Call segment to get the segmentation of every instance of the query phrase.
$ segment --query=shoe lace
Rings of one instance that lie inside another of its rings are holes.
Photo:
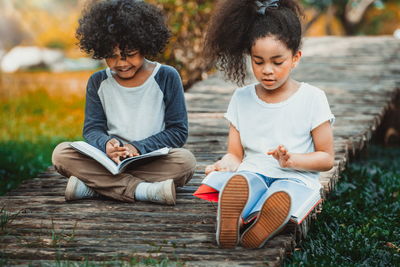
[[[91,197],[95,195],[95,191],[82,182],[80,180],[80,183],[78,187],[78,192],[77,192],[79,196],[84,197]]]

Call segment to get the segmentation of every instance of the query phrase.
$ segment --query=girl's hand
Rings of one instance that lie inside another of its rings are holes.
[[[211,165],[208,165],[205,169],[205,173],[207,176],[210,172],[215,171],[229,171],[229,166],[226,166],[225,162],[224,162],[221,160],[218,161]]]
[[[124,158],[128,156],[129,154],[127,147],[120,147],[120,143],[117,139],[113,138],[107,142],[106,145],[106,153],[108,157],[118,164],[120,163],[120,159],[121,157]]]
[[[205,174],[207,175],[213,171],[217,171],[216,164],[217,163],[211,165],[207,165],[205,169]]]
[[[272,155],[279,163],[280,167],[285,168],[292,168],[293,164],[293,160],[291,159],[291,155],[283,145],[279,145],[276,149],[271,150],[267,152],[268,155]]]
[[[234,156],[230,154],[226,154],[222,159],[218,161],[211,165],[208,165],[205,169],[205,173],[207,176],[210,172],[215,171],[232,171],[232,172],[236,171],[242,161],[239,160]]]

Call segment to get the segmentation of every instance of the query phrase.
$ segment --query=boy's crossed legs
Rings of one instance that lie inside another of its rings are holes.
[[[75,176],[80,180],[76,181],[74,177],[70,182],[82,182],[99,194],[118,200],[126,202],[133,202],[136,200],[145,200],[167,204],[175,204],[175,186],[183,186],[190,180],[193,175],[196,164],[196,160],[191,152],[182,148],[175,148],[171,149],[169,154],[142,165],[137,166],[133,169],[117,175],[113,175],[100,164],[89,157],[78,152],[71,147],[69,142],[65,142],[58,145],[54,150],[52,160],[57,171],[61,174],[67,177]],[[173,203],[171,201],[171,197],[167,200],[155,195],[155,199],[146,199],[146,192],[152,194],[165,191],[167,187],[170,187],[170,194],[173,194]]]

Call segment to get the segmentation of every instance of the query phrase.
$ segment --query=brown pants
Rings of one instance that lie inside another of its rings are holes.
[[[113,175],[99,163],[89,157],[78,152],[71,147],[69,142],[63,142],[54,149],[52,157],[52,161],[57,171],[66,177],[75,176],[97,192],[102,195],[118,200],[128,202],[135,202],[134,193],[137,185],[142,182],[156,182],[173,179],[176,186],[183,186],[192,178],[196,164],[195,158],[191,152],[182,148],[172,148],[167,156],[158,158],[152,161],[139,166],[135,166],[134,170],[128,170],[123,173],[117,175]]]

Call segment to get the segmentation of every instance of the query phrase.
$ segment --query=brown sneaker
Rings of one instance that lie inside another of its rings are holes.
[[[234,248],[239,242],[239,235],[241,214],[248,200],[249,194],[249,186],[246,178],[240,175],[235,175],[229,180],[221,191],[219,198],[219,202],[217,218],[217,228],[216,237],[218,245],[223,248]]]
[[[256,220],[253,225],[249,228],[242,234],[241,241],[242,246],[246,248],[261,248],[265,243],[282,229],[290,219],[291,199],[290,195],[284,191],[279,191],[274,193],[266,199],[260,212]]]

